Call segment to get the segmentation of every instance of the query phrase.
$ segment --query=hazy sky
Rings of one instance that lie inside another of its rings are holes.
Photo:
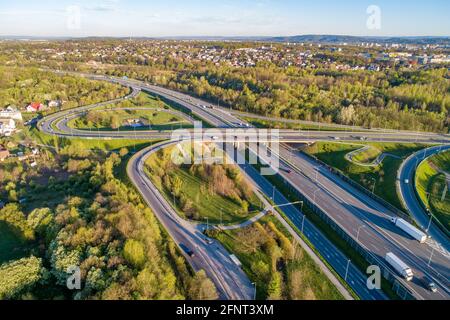
[[[397,36],[416,35],[450,35],[450,0],[370,0],[311,1],[295,0],[160,0],[38,0],[0,0],[0,35],[61,36],[248,36],[264,36],[314,34],[381,35]],[[367,28],[368,15],[367,10],[370,5],[376,5],[380,10],[381,29]]]

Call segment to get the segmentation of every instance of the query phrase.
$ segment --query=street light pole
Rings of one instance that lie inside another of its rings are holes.
[[[430,211],[430,216],[431,214],[428,226],[426,230],[427,234],[428,233],[430,228],[431,228],[432,220],[433,220],[433,216],[431,212]]]
[[[347,281],[348,273],[349,268],[351,260],[349,259],[347,263],[346,271],[344,280]]]
[[[254,299],[256,302],[257,289],[257,285],[255,281],[254,283],[252,283],[254,286]]]
[[[303,235],[304,233],[304,225],[306,216],[304,213],[302,221],[302,226],[301,231]]]
[[[372,188],[372,194],[374,195],[376,184],[377,180],[373,177],[370,178],[374,181],[372,182],[374,182]]]

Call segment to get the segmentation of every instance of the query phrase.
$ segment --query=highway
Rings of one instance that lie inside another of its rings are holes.
[[[303,234],[319,253],[343,280],[346,276],[346,281],[356,294],[363,300],[387,300],[386,295],[380,290],[369,290],[367,287],[367,275],[363,274],[354,264],[348,262],[347,256],[343,253],[329,240],[323,234],[299,209],[299,205],[289,205],[288,199],[280,192],[257,170],[251,165],[244,164],[239,166],[244,171],[251,182],[255,185],[269,198],[273,201],[275,205],[282,206],[280,209],[283,213],[292,223]]]
[[[194,252],[194,256],[190,256],[183,252],[185,256],[195,271],[204,270],[213,282],[220,293],[222,299],[239,300],[252,300],[254,293],[254,289],[252,284],[245,274],[230,258],[229,253],[225,250],[221,244],[216,241],[209,245],[205,240],[207,238],[191,223],[182,219],[174,210],[173,208],[159,192],[144,172],[144,166],[146,159],[159,150],[168,147],[175,142],[164,142],[141,151],[134,156],[130,161],[127,168],[127,174],[156,216],[175,242],[180,246],[180,244],[184,245]]]
[[[385,267],[384,257],[387,252],[394,252],[413,268],[416,276],[413,282],[408,283],[397,277],[418,299],[449,299],[449,258],[428,244],[421,245],[396,228],[389,220],[394,214],[377,202],[360,191],[354,188],[324,168],[300,153],[281,148],[280,155],[285,165],[294,168],[291,173],[282,172],[281,175],[302,194],[315,203],[349,235],[354,238],[371,253],[378,258],[381,266]],[[354,140],[383,141],[437,143],[450,143],[448,135],[434,134],[413,134],[406,132],[364,132],[363,136],[356,132],[325,132],[284,130],[280,132],[280,142],[330,140]],[[206,103],[183,94],[145,84],[138,85],[135,81],[128,82],[122,79],[118,80],[101,76],[101,79],[131,86],[160,96],[166,99],[171,100],[188,109],[197,116],[204,119],[212,125],[221,128],[226,128],[242,126],[242,121],[234,117],[231,113],[218,109],[213,109]],[[126,138],[150,139],[156,137],[164,137],[169,138],[170,132],[142,132],[138,133],[128,132],[101,132],[101,136],[108,138]],[[436,282],[439,288],[438,293],[431,293],[416,279],[426,275]],[[74,132],[49,132],[56,135],[69,136],[97,137],[89,132],[78,130]],[[41,129],[45,131],[51,130],[52,121],[45,121],[40,124]],[[290,215],[291,221],[296,221],[295,214]],[[256,181],[261,189],[262,182]],[[329,254],[329,261],[335,260]],[[329,243],[325,247],[332,248]]]
[[[350,185],[324,167],[320,166],[302,153],[280,148],[280,156],[285,165],[293,169],[292,173],[280,172],[281,176],[324,212],[349,235],[377,258],[381,267],[386,266],[384,259],[386,253],[393,252],[411,267],[416,277],[413,282],[407,282],[399,278],[397,279],[411,290],[418,299],[449,299],[450,262],[449,257],[428,244],[421,244],[401,231],[390,221],[390,217],[397,217],[394,213],[364,193]],[[426,275],[435,281],[439,288],[438,293],[433,293],[423,286],[417,278],[421,278]]]
[[[421,200],[416,196],[415,187],[415,175],[416,169],[421,162],[431,156],[446,150],[450,150],[450,145],[438,146],[422,150],[412,155],[406,160],[405,160],[400,169],[398,175],[398,188],[403,201],[406,207],[416,222],[422,229],[427,231],[430,236],[437,242],[438,250],[444,250],[450,253],[450,244],[448,236],[433,222],[430,226],[431,219],[427,212],[420,203]],[[409,184],[404,182],[409,179]]]

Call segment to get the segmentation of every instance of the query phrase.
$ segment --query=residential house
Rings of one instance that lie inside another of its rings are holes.
[[[62,105],[62,101],[60,100],[52,100],[48,102],[48,107],[51,108],[60,108]]]
[[[43,104],[42,104],[38,102],[34,102],[29,105],[28,104],[27,109],[26,107],[27,112],[38,112],[42,110],[43,110],[44,107]]]
[[[13,119],[19,121],[23,121],[22,114],[20,111],[18,111],[16,107],[12,106],[9,106],[5,109],[0,111],[0,118],[11,119]]]
[[[0,136],[11,136],[16,129],[16,124],[14,120],[12,119],[0,119]]]

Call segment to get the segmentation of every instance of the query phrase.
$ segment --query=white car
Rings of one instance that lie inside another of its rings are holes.
[[[405,179],[404,182],[405,184],[409,184],[409,179]]]

